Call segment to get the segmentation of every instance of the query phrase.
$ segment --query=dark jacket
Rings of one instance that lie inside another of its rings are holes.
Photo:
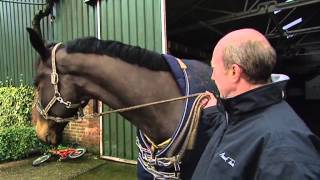
[[[197,180],[204,180],[208,179],[213,180],[244,180],[259,179],[282,180],[302,180],[307,179],[320,180],[320,139],[312,133],[288,104],[283,100],[286,81],[281,81],[266,85],[229,99],[221,100],[218,106],[206,109],[203,114],[204,119],[211,119],[213,130],[211,138],[198,164],[192,179]]]

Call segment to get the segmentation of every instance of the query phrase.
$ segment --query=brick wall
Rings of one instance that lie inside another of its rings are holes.
[[[96,119],[84,119],[80,121],[76,122],[69,122],[64,131],[63,138],[65,142],[76,143],[83,147],[87,148],[88,151],[91,152],[99,154],[100,140],[100,122],[98,118]],[[84,110],[85,115],[86,114],[94,112],[93,111],[93,104],[91,100]]]

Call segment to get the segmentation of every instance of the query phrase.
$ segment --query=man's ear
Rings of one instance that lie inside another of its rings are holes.
[[[29,38],[31,43],[33,47],[38,53],[43,61],[44,61],[50,56],[50,52],[49,49],[46,48],[43,41],[41,37],[36,31],[31,28],[27,28],[27,30],[29,34]]]
[[[230,72],[232,76],[232,78],[234,81],[238,81],[240,78],[243,72],[243,71],[242,67],[236,64],[232,64],[230,70],[232,72]]]

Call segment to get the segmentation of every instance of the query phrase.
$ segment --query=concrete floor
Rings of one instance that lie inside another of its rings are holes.
[[[46,162],[37,167],[32,167],[32,162],[35,158],[26,159],[26,160],[12,162],[8,163],[0,164],[0,179],[7,180],[55,180],[78,179],[88,179],[93,180],[108,179],[115,180],[120,179],[136,179],[136,166],[132,165],[124,164],[117,163],[99,159],[95,156],[90,155],[86,155],[78,159],[59,161],[52,159],[48,162]]]

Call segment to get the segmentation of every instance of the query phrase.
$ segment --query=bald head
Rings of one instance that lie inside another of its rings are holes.
[[[243,43],[250,41],[258,41],[267,46],[271,46],[270,45],[268,41],[263,34],[262,34],[256,30],[247,28],[249,29],[242,29],[234,31],[231,32],[226,35],[218,42],[217,47],[218,45],[222,46],[227,44],[231,44],[231,43],[235,45]]]
[[[256,30],[247,28],[233,31],[224,36],[217,44],[214,49],[213,55],[213,59],[222,59],[225,67],[228,68],[233,64],[237,64],[241,66],[246,74],[247,80],[253,83],[262,83],[266,82],[270,76],[275,64],[276,60],[276,55],[274,50],[265,36]]]
[[[262,45],[266,47],[270,47],[271,46],[269,42],[265,37],[265,36],[256,30],[248,28],[244,29],[242,29],[233,31],[229,33],[219,40],[214,49],[214,53],[218,53],[222,55],[221,53],[223,53],[224,49],[228,46],[233,46],[235,47],[248,42],[251,41],[259,42]]]

